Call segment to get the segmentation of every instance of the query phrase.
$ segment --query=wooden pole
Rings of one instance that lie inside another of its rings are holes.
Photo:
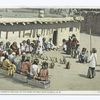
[[[19,31],[19,39],[21,35],[21,31]]]
[[[8,30],[6,33],[6,39],[8,39]]]
[[[25,29],[23,32],[23,39],[25,36]]]
[[[1,37],[1,30],[0,32],[0,39]]]
[[[90,52],[92,49],[92,40],[91,31],[91,27],[90,29]]]
[[[32,36],[34,39],[35,35],[35,29],[33,29]]]
[[[30,31],[30,37],[31,39],[32,32],[32,28]]]

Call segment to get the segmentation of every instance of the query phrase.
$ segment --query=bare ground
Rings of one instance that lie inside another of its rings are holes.
[[[62,54],[61,55],[62,51],[53,51],[45,53],[49,56],[53,56],[55,57],[62,58],[63,55],[68,57],[67,60],[71,62],[71,68],[69,70],[65,69],[65,65],[63,63],[62,65],[58,63],[56,63],[56,65],[54,69],[49,69],[49,78],[51,82],[50,88],[46,89],[43,89],[27,85],[28,84],[23,84],[15,81],[10,78],[4,76],[0,74],[0,90],[24,90],[43,91],[47,90],[46,91],[50,90],[71,91],[75,90],[76,91],[80,90],[84,91],[88,91],[90,90],[94,91],[96,90],[100,90],[100,66],[97,66],[96,69],[96,77],[93,79],[88,79],[87,76],[88,64],[81,64],[76,62],[77,60],[78,59],[73,59],[66,55]],[[96,47],[98,52],[97,55],[98,53],[98,65],[100,65],[100,37],[98,36],[92,36],[92,47]],[[88,48],[89,51],[90,49],[90,43],[89,39],[90,39],[89,35],[85,34],[81,34],[81,48],[84,47]]]

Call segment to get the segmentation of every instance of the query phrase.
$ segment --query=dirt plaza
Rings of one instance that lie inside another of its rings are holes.
[[[100,59],[100,47],[99,49],[100,37],[98,36],[92,36],[92,47],[93,47],[97,48],[98,62],[97,61],[98,65],[96,68],[96,77],[93,79],[88,79],[87,76],[88,64],[85,64],[77,63],[77,59],[70,58],[70,56],[69,56],[65,54],[64,54],[62,50],[54,51],[45,52],[45,54],[52,57],[56,57],[60,58],[64,56],[66,56],[68,62],[69,60],[71,64],[71,68],[69,69],[65,69],[65,65],[63,64],[55,63],[55,65],[54,69],[50,69],[49,67],[49,78],[51,82],[50,85],[50,87],[46,89],[44,89],[33,86],[27,85],[25,82],[24,84],[20,82],[15,81],[11,78],[9,78],[1,74],[0,75],[0,90],[26,90],[39,91],[43,90],[41,91],[49,91],[53,90],[58,91],[74,91],[72,90],[79,91],[77,90],[87,91],[91,90],[92,91],[100,90],[100,79],[99,81],[100,73],[100,61],[99,63]],[[90,47],[90,40],[89,42],[90,36],[87,34],[85,34],[81,33],[80,38],[80,40],[81,48],[86,47],[89,51]]]

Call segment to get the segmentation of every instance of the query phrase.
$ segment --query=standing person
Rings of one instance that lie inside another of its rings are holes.
[[[37,42],[38,43],[37,48],[37,53],[41,55],[42,55],[43,51],[43,39],[41,35],[39,33],[37,36],[38,39]]]
[[[76,37],[73,37],[71,44],[71,57],[75,58],[75,55],[76,47],[79,42]]]
[[[76,47],[75,51],[74,55],[75,53],[74,57],[77,58],[79,57],[80,51],[80,44],[77,44]]]
[[[39,42],[39,46],[41,46],[42,48],[43,44],[43,39],[41,35],[39,33],[37,36]]]
[[[67,49],[66,54],[70,55],[71,53],[71,41],[72,43],[71,38],[70,36],[67,42],[66,41],[67,47]]]
[[[97,53],[96,55],[97,51],[95,48],[92,48],[92,51],[90,56],[88,60],[89,64],[88,74],[88,78],[94,78],[95,74],[95,68],[97,64]]]

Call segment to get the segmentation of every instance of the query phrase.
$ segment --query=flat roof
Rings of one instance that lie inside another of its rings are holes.
[[[38,22],[42,23],[43,22],[61,22],[74,21],[81,21],[85,19],[81,16],[77,16],[79,17],[73,17],[59,18],[0,18],[0,23],[23,23],[27,22],[25,23],[36,22],[37,23]]]

